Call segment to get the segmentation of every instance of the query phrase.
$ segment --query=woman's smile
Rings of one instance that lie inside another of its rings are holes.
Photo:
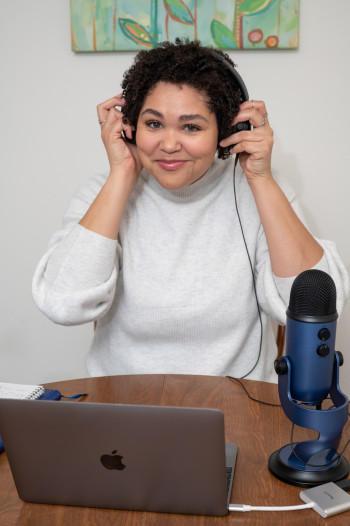
[[[169,160],[159,159],[158,162],[159,166],[165,170],[170,171],[175,171],[183,167],[187,161],[185,160]]]

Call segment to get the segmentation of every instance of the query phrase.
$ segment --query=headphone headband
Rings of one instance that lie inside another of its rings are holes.
[[[211,50],[213,54],[218,60],[224,64],[231,74],[241,93],[241,102],[245,102],[245,101],[249,100],[249,96],[248,91],[245,84],[243,80],[239,74],[236,69],[224,56],[219,53],[214,49]]]
[[[212,54],[227,68],[233,78],[235,83],[239,89],[241,96],[241,103],[245,102],[245,101],[249,100],[249,96],[248,91],[245,84],[243,80],[237,71],[234,67],[224,56],[219,53],[214,49],[211,49]],[[249,121],[246,121],[236,124],[233,129],[233,133],[246,130],[250,130],[251,128]]]

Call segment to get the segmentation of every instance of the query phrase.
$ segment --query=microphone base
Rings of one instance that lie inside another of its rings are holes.
[[[287,459],[292,453],[292,449],[291,445],[287,445],[274,452],[270,457],[268,462],[268,466],[273,475],[280,480],[289,484],[302,487],[311,487],[330,482],[335,482],[344,478],[349,474],[349,463],[342,455],[328,467],[323,468],[310,466],[306,464],[299,469],[289,464],[287,460],[285,462],[282,458]]]

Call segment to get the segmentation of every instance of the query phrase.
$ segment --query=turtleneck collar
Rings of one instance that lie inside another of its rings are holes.
[[[140,176],[144,182],[150,186],[153,190],[164,198],[172,201],[181,202],[185,202],[189,200],[199,199],[210,192],[218,183],[221,177],[226,172],[228,167],[231,167],[232,159],[222,160],[215,157],[208,171],[198,180],[190,185],[174,190],[170,190],[163,187],[155,180],[153,176],[144,170],[142,172]]]

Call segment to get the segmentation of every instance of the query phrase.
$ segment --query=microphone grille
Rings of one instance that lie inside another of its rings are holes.
[[[298,275],[295,279],[292,286],[290,296],[289,311],[294,314],[309,316],[324,316],[331,315],[336,313],[336,288],[333,279],[326,273],[320,270],[313,269],[307,270]]]

